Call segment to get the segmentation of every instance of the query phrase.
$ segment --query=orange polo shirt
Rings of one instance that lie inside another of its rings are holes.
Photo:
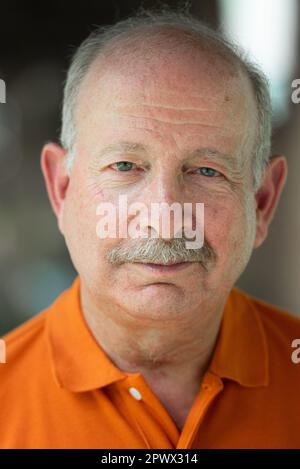
[[[291,340],[300,337],[300,321],[275,307],[249,296],[237,288],[233,288],[228,297],[213,357],[181,433],[164,407],[139,373],[126,373],[116,367],[94,339],[84,319],[80,306],[79,276],[70,288],[62,293],[50,307],[5,336],[7,352],[7,364],[0,364],[0,448],[140,448],[144,449],[225,448],[300,448],[300,366],[291,361]]]

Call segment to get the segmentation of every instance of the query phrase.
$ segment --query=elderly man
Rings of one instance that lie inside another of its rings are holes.
[[[144,12],[112,26],[95,30],[78,49],[72,60],[65,87],[61,144],[47,143],[42,150],[41,163],[51,204],[78,275],[70,289],[62,293],[50,307],[6,336],[7,363],[0,365],[0,409],[1,448],[300,448],[298,400],[300,389],[300,369],[291,359],[293,338],[300,337],[300,322],[288,314],[237,289],[234,285],[246,266],[254,249],[264,242],[287,176],[287,160],[281,155],[270,156],[271,115],[268,89],[263,75],[223,38],[186,12]],[[117,223],[124,216],[119,201],[121,196],[126,198],[128,206],[137,202],[147,207],[192,204],[190,218],[195,229],[197,204],[204,204],[204,224],[196,225],[196,231],[203,230],[203,243],[196,248],[187,248],[187,236],[175,236],[175,226],[169,236],[161,232],[161,224],[140,218],[139,210],[125,212],[125,226],[134,220],[140,228],[140,236],[100,236],[104,230],[97,230],[102,206],[119,206]]]

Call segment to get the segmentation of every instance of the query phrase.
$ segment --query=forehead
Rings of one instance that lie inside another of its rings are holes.
[[[146,56],[126,54],[126,59],[113,54],[105,59],[98,57],[83,81],[78,98],[77,119],[78,130],[99,125],[114,125],[121,127],[124,119],[134,125],[134,120],[138,119],[145,127],[170,124],[182,129],[190,122],[190,129],[197,131],[196,124],[200,125],[199,129],[209,134],[218,133],[246,140],[253,139],[256,125],[256,108],[251,85],[248,78],[242,69],[213,51],[193,51],[178,48],[176,52],[163,49],[156,55]]]
[[[230,55],[228,51],[219,48],[215,45],[195,37],[185,32],[170,28],[156,28],[133,34],[133,36],[126,39],[106,46],[94,61],[85,77],[82,88],[86,88],[105,84],[130,87],[132,91],[134,87],[148,89],[148,93],[158,91],[161,86],[174,91],[174,96],[178,91],[182,93],[182,88],[188,92],[198,94],[201,88],[221,97],[222,93],[232,94],[233,89],[241,90],[252,99],[251,87],[248,79],[237,59]],[[118,92],[117,88],[110,86],[110,92]]]
[[[188,48],[181,47],[176,51],[161,46],[156,55],[153,50],[150,58],[145,52],[145,56],[124,51],[125,56],[122,56],[122,48],[116,52],[109,55],[101,56],[95,60],[82,83],[81,94],[92,94],[101,97],[104,103],[106,97],[110,100],[112,96],[116,99],[122,100],[125,91],[127,97],[141,95],[146,101],[149,96],[163,102],[164,98],[177,103],[189,101],[193,103],[193,99],[208,97],[233,102],[234,98],[248,98],[251,102],[253,98],[249,81],[237,62],[222,57],[213,50],[194,50],[193,55]]]

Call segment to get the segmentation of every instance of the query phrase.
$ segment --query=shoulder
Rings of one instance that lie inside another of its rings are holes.
[[[277,335],[278,337],[295,337],[295,333],[300,339],[300,317],[298,317],[294,314],[286,310],[247,293],[235,287],[236,294],[240,296],[252,306],[257,311],[265,329],[266,333],[273,336]]]
[[[3,387],[6,376],[10,381],[15,374],[19,377],[25,373],[29,374],[34,367],[36,368],[36,363],[42,360],[42,356],[46,353],[46,341],[44,340],[46,324],[47,310],[44,310],[5,335],[1,337],[5,345],[6,359],[6,363],[0,364],[0,379],[2,387]]]
[[[68,306],[68,302],[72,294],[72,286],[59,294],[50,305],[28,320],[5,335],[0,338],[5,342],[6,354],[6,361],[5,366],[0,366],[0,374],[18,367],[19,363],[23,368],[23,364],[32,365],[36,362],[43,362],[49,354],[48,337],[48,326],[50,315],[58,310],[58,317],[61,318],[61,312]]]
[[[249,294],[237,288],[234,288],[235,295],[242,301],[248,304],[248,306],[258,318],[264,335],[269,357],[268,358],[271,374],[273,369],[273,375],[278,377],[290,374],[291,378],[296,378],[300,384],[300,362],[298,367],[294,357],[297,352],[300,361],[300,318],[284,309]],[[298,346],[299,352],[294,348]]]
[[[8,349],[10,353],[12,353],[27,345],[33,340],[39,337],[45,326],[45,323],[47,310],[44,310],[39,313],[31,318],[1,337],[5,342]]]

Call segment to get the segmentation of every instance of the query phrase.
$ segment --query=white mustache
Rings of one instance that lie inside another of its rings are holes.
[[[118,265],[128,262],[142,262],[162,264],[166,264],[184,262],[199,262],[206,270],[215,264],[217,256],[211,246],[204,240],[204,243],[202,247],[198,249],[186,249],[184,238],[175,238],[170,240],[166,240],[159,238],[148,238],[141,240],[133,240],[126,243],[127,244],[117,246],[107,253],[107,258],[110,263]]]

